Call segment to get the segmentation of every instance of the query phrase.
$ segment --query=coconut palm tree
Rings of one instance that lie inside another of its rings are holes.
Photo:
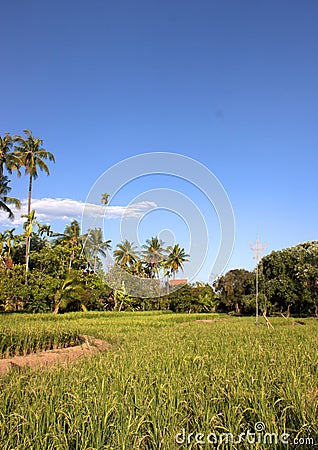
[[[6,168],[10,174],[14,169],[18,171],[18,175],[20,175],[19,166],[19,159],[16,154],[12,151],[13,145],[13,139],[11,135],[7,132],[4,137],[0,136],[0,180],[2,180],[4,173],[4,168]]]
[[[25,168],[25,174],[29,175],[28,203],[27,214],[31,214],[31,205],[33,182],[38,176],[38,169],[45,172],[48,176],[50,174],[48,166],[44,160],[55,162],[55,158],[52,153],[42,148],[43,140],[37,137],[35,138],[29,129],[24,129],[25,137],[15,136],[13,139],[15,143],[15,153],[20,165]]]
[[[93,271],[96,272],[97,264],[97,259],[99,255],[106,257],[107,253],[107,250],[111,249],[110,240],[103,241],[103,236],[101,228],[94,228],[96,229],[91,229],[85,237],[85,249],[90,257],[92,257],[94,261],[93,266]]]
[[[132,269],[138,258],[138,255],[137,246],[135,246],[133,242],[129,242],[126,238],[126,240],[119,244],[117,244],[117,247],[113,254],[115,258],[116,263],[123,267]]]
[[[179,244],[175,244],[174,247],[170,246],[167,248],[168,256],[166,260],[166,266],[167,268],[170,272],[173,277],[175,277],[175,275],[178,271],[180,268],[183,272],[184,264],[184,263],[188,261],[189,254],[186,254],[184,248],[181,248]]]
[[[14,219],[14,215],[12,211],[8,205],[13,205],[17,208],[19,209],[21,208],[21,204],[19,200],[15,198],[7,196],[11,192],[11,188],[9,185],[10,180],[5,176],[4,175],[0,181],[0,210],[4,211],[8,214],[8,218],[12,220]]]
[[[103,193],[101,197],[101,203],[106,206],[108,204],[109,198],[109,194],[107,193]]]
[[[37,137],[35,138],[29,129],[24,129],[25,137],[15,136],[13,139],[15,143],[15,154],[18,159],[20,166],[25,167],[25,172],[29,177],[28,197],[27,216],[30,216],[31,212],[31,205],[33,181],[38,178],[38,169],[39,169],[49,175],[49,169],[44,160],[55,162],[55,158],[53,154],[42,148],[43,140]],[[26,246],[26,274],[28,270],[28,254],[30,246],[30,236],[27,235]]]
[[[63,233],[58,235],[58,239],[56,239],[55,243],[67,242],[70,246],[72,250],[69,263],[69,271],[70,271],[72,267],[72,263],[75,257],[75,250],[78,245],[82,242],[82,238],[84,238],[80,236],[80,225],[78,221],[74,220],[70,223],[72,224],[67,224]]]
[[[151,275],[152,277],[156,276],[159,277],[159,271],[163,264],[164,260],[164,255],[166,251],[163,246],[164,245],[163,241],[159,240],[158,237],[152,237],[151,239],[147,239],[145,245],[143,245],[144,250],[143,255],[146,264],[151,271]]]

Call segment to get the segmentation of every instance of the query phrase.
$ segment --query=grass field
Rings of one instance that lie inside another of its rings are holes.
[[[58,366],[47,369],[29,369],[21,372],[13,371],[0,379],[0,448],[4,450],[15,449],[24,450],[163,449],[221,448],[228,449],[314,448],[313,442],[318,445],[318,363],[317,340],[318,322],[314,319],[304,319],[305,325],[293,326],[293,320],[271,319],[275,330],[268,330],[266,326],[255,326],[253,318],[235,318],[213,315],[196,315],[150,312],[144,313],[76,313],[58,316],[46,315],[0,315],[1,357],[50,348],[76,342],[78,332],[104,339],[113,344],[112,349],[106,353],[100,353],[63,368]],[[216,319],[212,322],[196,322],[196,319]],[[256,424],[258,432],[252,436]],[[272,435],[265,439],[266,431]]]

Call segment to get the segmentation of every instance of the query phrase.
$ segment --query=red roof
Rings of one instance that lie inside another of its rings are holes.
[[[174,280],[169,280],[169,285],[172,286],[180,285],[184,285],[188,283],[188,280],[186,279],[172,279]]]

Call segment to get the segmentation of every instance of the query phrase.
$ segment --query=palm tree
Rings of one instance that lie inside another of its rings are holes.
[[[101,203],[106,206],[108,204],[109,198],[109,194],[107,193],[103,193],[101,199]]]
[[[159,240],[158,237],[153,237],[150,239],[146,240],[146,244],[142,246],[144,247],[143,256],[148,267],[151,269],[152,277],[156,275],[159,276],[159,270],[163,263],[165,250],[163,247],[163,241]]]
[[[74,300],[78,300],[79,298],[83,297],[84,291],[83,287],[78,284],[76,279],[68,273],[62,281],[60,288],[56,292],[54,296],[54,307],[53,314],[57,314],[61,306],[66,307],[70,302]],[[84,312],[88,310],[81,300],[81,307]]]
[[[132,243],[130,242],[126,239],[126,240],[119,244],[117,244],[117,248],[114,252],[113,254],[115,258],[116,263],[117,263],[123,267],[128,268],[133,268],[133,267],[136,262],[138,258],[138,255],[137,248],[132,241]]]
[[[72,250],[69,263],[69,271],[70,271],[72,267],[72,263],[75,257],[75,248],[79,245],[82,240],[82,238],[80,235],[80,225],[78,221],[77,220],[73,220],[70,225],[68,223],[65,228],[64,233],[60,234],[58,239],[56,241],[57,243],[62,242],[67,242],[70,246]]]
[[[93,271],[96,272],[97,263],[97,259],[99,254],[105,258],[107,254],[107,250],[112,249],[110,244],[111,240],[103,241],[103,236],[101,228],[90,229],[88,235],[85,236],[85,243],[86,241],[85,248],[87,249],[88,253],[94,260]]]
[[[21,204],[19,200],[15,198],[7,196],[11,190],[11,187],[8,185],[10,181],[5,175],[0,181],[0,210],[2,210],[8,213],[8,218],[12,220],[14,219],[14,215],[8,204],[13,205],[17,208],[19,209],[21,208]]]
[[[35,210],[31,210],[30,214],[22,214],[21,217],[26,219],[25,223],[23,225],[24,231],[25,229],[26,243],[26,251],[25,255],[26,265],[25,282],[27,285],[27,278],[29,266],[29,255],[30,251],[31,235],[33,231],[33,227],[35,226],[39,226],[39,224],[36,219],[35,212]]]
[[[49,169],[44,160],[55,162],[54,155],[41,147],[44,141],[39,138],[35,138],[29,129],[25,129],[24,132],[27,137],[15,136],[13,139],[15,143],[15,154],[19,161],[19,165],[25,168],[25,174],[29,175],[28,201],[27,216],[30,216],[31,212],[31,205],[33,181],[38,178],[38,168],[49,176]],[[30,236],[27,235],[26,244],[26,274],[28,270],[28,254],[30,246]]]
[[[16,154],[12,152],[13,140],[9,133],[6,133],[4,137],[0,137],[0,181],[2,180],[4,173],[4,168],[6,168],[10,174],[14,169],[18,170],[18,174],[20,175],[19,166],[19,159]]]
[[[175,276],[179,269],[183,270],[184,266],[184,262],[187,262],[190,255],[185,253],[185,252],[184,248],[181,248],[179,244],[175,244],[172,248],[172,246],[167,247],[168,256],[166,262],[166,266],[174,278]]]
[[[11,254],[13,246],[17,243],[17,236],[14,234],[15,228],[10,229],[6,230],[5,231],[4,233],[5,237],[6,251],[5,253],[8,258],[11,258]]]
[[[24,132],[27,137],[16,136],[14,137],[16,156],[19,160],[20,165],[25,168],[25,173],[29,175],[28,202],[27,214],[31,214],[31,205],[33,181],[38,178],[38,168],[43,171],[48,175],[50,174],[49,169],[44,160],[55,162],[55,158],[53,154],[41,147],[44,141],[39,138],[35,138],[29,129],[25,129]]]
[[[38,226],[38,234],[41,238],[45,233],[46,235],[46,237],[53,237],[55,234],[51,228],[51,225],[45,224]]]

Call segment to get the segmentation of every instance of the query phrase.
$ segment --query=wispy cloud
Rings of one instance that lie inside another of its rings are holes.
[[[128,206],[107,206],[107,214],[105,214],[105,208],[101,205],[87,203],[70,199],[54,198],[44,198],[40,199],[32,199],[32,207],[36,212],[36,217],[41,223],[57,221],[70,221],[76,219],[80,219],[85,207],[85,215],[95,217],[105,217],[107,219],[112,219],[121,218],[125,213],[125,217],[140,217],[147,211],[157,205],[153,202],[149,202],[145,201],[132,204]],[[12,209],[15,217],[13,221],[8,220],[6,212],[0,211],[0,225],[8,226],[13,225],[21,225],[25,219],[21,219],[21,214],[26,214],[27,210],[27,201],[23,199],[21,211],[13,207]]]

